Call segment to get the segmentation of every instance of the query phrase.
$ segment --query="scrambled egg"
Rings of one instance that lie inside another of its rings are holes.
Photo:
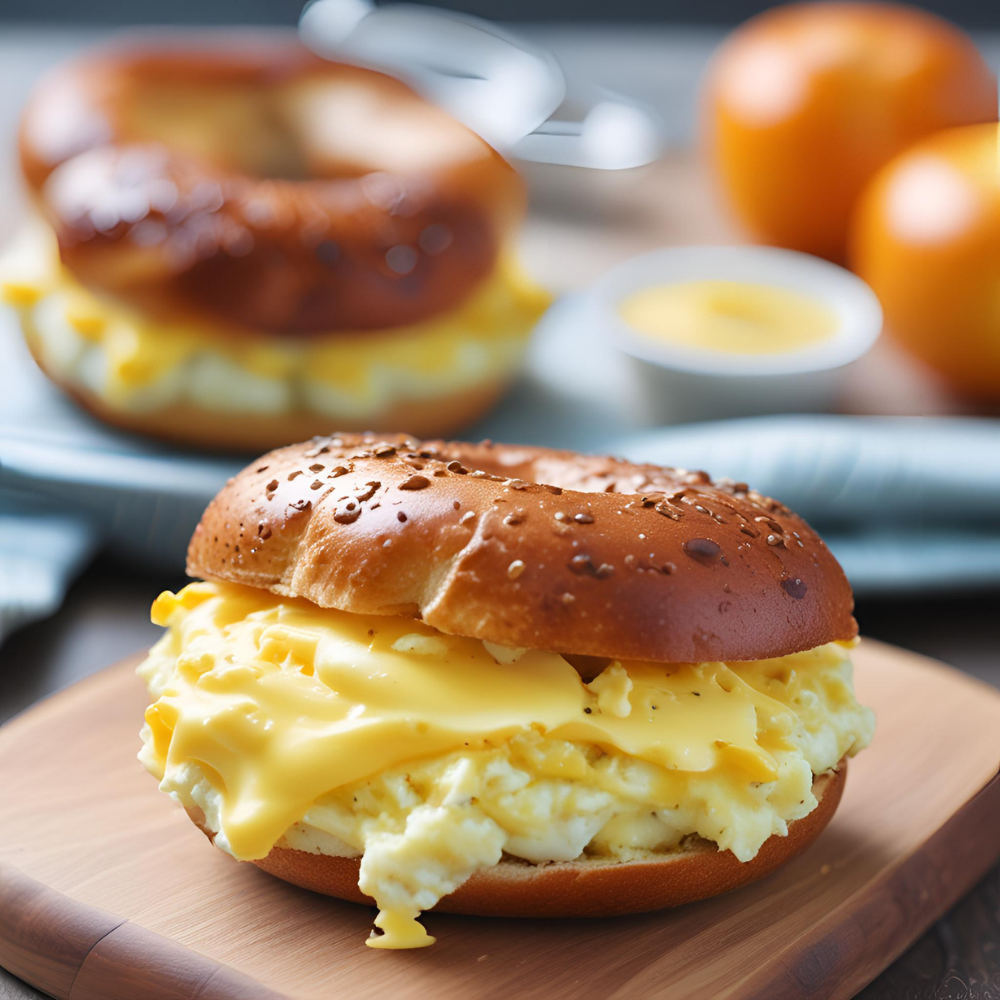
[[[119,303],[86,290],[60,262],[53,232],[38,222],[28,228],[0,263],[0,298],[18,310],[28,343],[52,375],[97,395],[121,410],[158,410],[182,401],[210,410],[280,414],[300,408],[338,419],[366,421],[397,399],[429,399],[511,374],[517,367],[533,327],[551,300],[522,273],[511,255],[502,259],[494,274],[462,304],[450,312],[413,325],[382,331],[294,337],[239,331],[220,331],[188,321],[174,324],[143,317]]]
[[[684,664],[613,661],[589,684],[557,653],[505,650],[473,639],[444,635],[413,619],[352,614],[233,585],[196,583],[156,599],[152,619],[168,629],[139,670],[155,700],[147,711],[140,759],[166,791],[186,806],[200,806],[219,846],[239,859],[262,859],[275,845],[361,858],[359,887],[378,902],[381,936],[368,941],[374,947],[411,947],[433,942],[416,918],[478,869],[496,864],[504,853],[535,862],[597,857],[625,860],[675,850],[686,835],[697,834],[749,861],[767,839],[816,807],[811,780],[870,742],[874,718],[853,696],[847,646],[835,644],[760,662]]]

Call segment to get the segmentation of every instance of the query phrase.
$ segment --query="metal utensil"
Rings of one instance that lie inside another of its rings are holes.
[[[402,3],[376,7],[371,0],[314,0],[304,10],[299,23],[300,36],[307,46],[320,55],[387,72],[399,77],[474,130],[498,150],[515,159],[609,170],[638,167],[655,159],[663,146],[662,130],[653,113],[635,101],[595,87],[577,86],[570,95],[565,76],[551,53],[483,19],[435,8]],[[572,120],[552,118],[570,96],[582,112]]]

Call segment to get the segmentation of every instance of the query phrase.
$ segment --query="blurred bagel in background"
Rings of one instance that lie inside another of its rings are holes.
[[[525,207],[524,184],[511,166],[479,137],[396,79],[368,70],[326,61],[293,44],[256,42],[248,46],[132,49],[100,53],[60,69],[37,88],[24,113],[20,135],[20,163],[37,215],[0,269],[5,299],[19,308],[29,347],[44,371],[88,409],[122,427],[197,445],[258,450],[329,428],[406,424],[425,434],[442,434],[479,416],[507,386],[547,297],[519,273],[510,246]]]
[[[703,88],[702,125],[703,141],[723,197],[739,223],[753,240],[812,253],[842,263],[846,258],[851,211],[865,185],[880,167],[919,139],[945,128],[997,120],[997,81],[970,38],[945,20],[906,5],[863,3],[810,3],[778,6],[750,20],[726,40],[712,59]]]

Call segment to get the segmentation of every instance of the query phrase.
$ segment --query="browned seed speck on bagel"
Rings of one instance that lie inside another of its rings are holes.
[[[505,645],[601,657],[683,662],[752,660],[779,656],[856,636],[852,594],[842,570],[818,535],[797,514],[741,483],[711,479],[707,474],[538,447],[416,440],[404,435],[340,434],[272,451],[231,479],[207,509],[190,543],[188,574],[302,598],[320,606],[367,614],[411,614],[439,630]]]

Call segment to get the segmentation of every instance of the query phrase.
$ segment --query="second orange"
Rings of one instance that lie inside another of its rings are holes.
[[[947,21],[903,5],[822,3],[789,5],[773,9],[749,21],[730,36],[713,58],[703,91],[703,134],[720,185],[734,215],[752,239],[844,261],[851,210],[867,180],[887,161],[924,136],[947,127],[997,120],[997,82],[970,39]]]

